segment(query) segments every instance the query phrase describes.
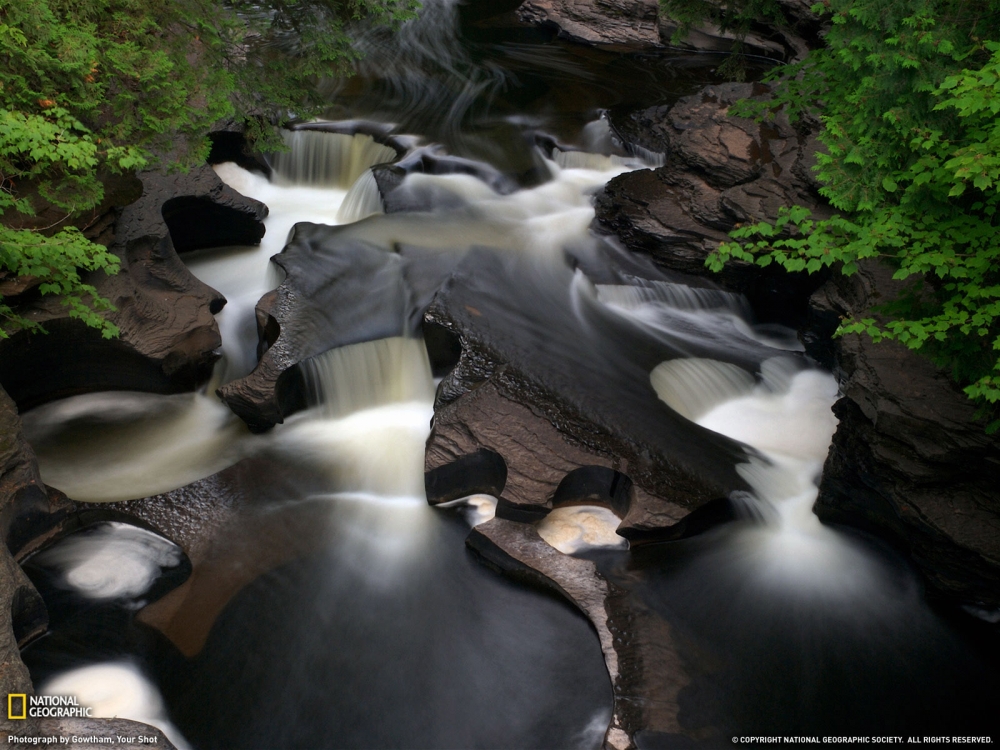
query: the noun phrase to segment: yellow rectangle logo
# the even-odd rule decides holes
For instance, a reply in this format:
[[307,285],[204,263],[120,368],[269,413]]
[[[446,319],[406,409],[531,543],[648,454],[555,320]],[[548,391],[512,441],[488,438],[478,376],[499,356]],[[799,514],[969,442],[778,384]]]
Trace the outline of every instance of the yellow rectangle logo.
[[[21,720],[27,718],[27,694],[8,694],[8,720]],[[21,703],[19,716],[14,714],[14,705],[15,699],[20,699]]]

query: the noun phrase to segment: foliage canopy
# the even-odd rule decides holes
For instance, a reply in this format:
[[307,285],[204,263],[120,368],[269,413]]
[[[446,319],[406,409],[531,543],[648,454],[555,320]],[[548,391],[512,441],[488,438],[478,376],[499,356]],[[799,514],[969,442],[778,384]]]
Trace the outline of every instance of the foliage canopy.
[[[186,167],[204,161],[209,145],[206,135],[213,124],[226,117],[247,121],[250,138],[273,140],[273,125],[295,116],[309,116],[321,106],[313,86],[318,77],[343,71],[355,57],[348,31],[351,23],[397,23],[410,16],[416,3],[409,0],[107,0],[0,0],[0,281],[33,276],[41,293],[60,293],[71,314],[112,337],[117,329],[99,313],[112,307],[80,279],[80,270],[118,271],[117,257],[85,238],[78,227],[105,199],[102,176],[156,166]],[[14,312],[0,294],[0,338],[9,328],[39,327]]]
[[[762,117],[782,107],[794,118],[808,112],[819,119],[825,152],[817,155],[821,192],[840,213],[827,220],[813,220],[807,208],[789,207],[774,221],[739,227],[707,262],[715,270],[731,258],[813,272],[830,265],[852,275],[862,259],[875,259],[893,266],[895,279],[908,281],[908,290],[876,317],[843,321],[839,333],[864,333],[876,340],[891,339],[927,353],[993,415],[1000,400],[1000,236],[997,213],[1000,191],[1000,41],[1000,4],[994,0],[829,0],[811,9],[831,23],[822,48],[811,51],[803,61],[773,69],[767,78],[776,84],[771,102],[745,103],[733,113]],[[773,5],[772,0],[749,0],[725,5],[736,18]]]

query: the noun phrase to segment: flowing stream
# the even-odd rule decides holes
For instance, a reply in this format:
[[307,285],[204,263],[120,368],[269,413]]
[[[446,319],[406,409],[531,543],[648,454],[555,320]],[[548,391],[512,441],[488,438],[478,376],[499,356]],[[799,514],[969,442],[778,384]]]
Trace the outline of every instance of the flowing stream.
[[[810,363],[791,330],[755,324],[744,300],[724,292],[667,281],[596,282],[566,266],[566,251],[585,257],[602,245],[590,232],[593,193],[616,175],[662,163],[662,154],[622,152],[595,107],[623,103],[618,79],[642,69],[635,95],[674,98],[703,84],[711,74],[680,57],[642,61],[593,52],[589,60],[560,42],[526,34],[490,43],[458,34],[455,5],[441,1],[393,41],[373,35],[358,42],[369,55],[355,78],[327,82],[332,116],[396,124],[409,153],[402,155],[363,132],[289,131],[286,151],[271,157],[272,177],[225,162],[215,168],[226,184],[270,207],[261,247],[203,251],[184,257],[189,269],[229,300],[219,317],[224,355],[204,392],[172,396],[97,393],[48,404],[23,416],[46,482],[78,501],[105,502],[153,496],[215,475],[248,506],[202,549],[184,594],[155,603],[154,588],[191,571],[172,544],[119,523],[80,532],[29,562],[53,614],[52,633],[24,652],[40,691],[77,693],[101,715],[127,716],[159,725],[179,747],[600,747],[611,713],[611,691],[597,639],[587,622],[563,600],[513,584],[479,563],[463,547],[470,525],[492,518],[496,498],[475,495],[447,509],[428,507],[423,492],[423,464],[436,384],[424,342],[410,333],[337,347],[302,364],[310,406],[263,435],[252,435],[214,394],[216,387],[250,373],[257,361],[256,302],[284,278],[271,261],[298,222],[338,227],[336,236],[393,252],[400,244],[445,256],[489,246],[530,275],[538,295],[524,313],[542,321],[607,321],[634,329],[673,354],[647,368],[650,389],[683,418],[752,447],[752,457],[736,469],[752,490],[736,500],[741,520],[631,559],[614,513],[597,505],[558,509],[537,525],[541,536],[562,553],[587,555],[681,632],[690,679],[680,718],[698,736],[765,731],[899,730],[937,700],[975,716],[978,686],[996,680],[963,637],[931,611],[912,572],[890,549],[822,525],[811,511],[833,430],[836,380]],[[385,214],[371,167],[421,151],[474,166],[441,174],[410,172],[399,189],[418,210]],[[632,354],[604,349],[595,338],[573,342],[594,367],[613,368]],[[532,139],[542,129],[563,144],[547,150]]]

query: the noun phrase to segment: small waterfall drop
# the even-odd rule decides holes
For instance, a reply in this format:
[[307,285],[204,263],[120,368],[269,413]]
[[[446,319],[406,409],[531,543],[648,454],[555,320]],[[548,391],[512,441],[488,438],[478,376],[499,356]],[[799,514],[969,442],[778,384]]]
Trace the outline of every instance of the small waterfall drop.
[[426,349],[422,340],[402,337],[394,337],[340,347],[303,362],[302,366],[307,385],[310,404],[321,408],[326,417],[335,418],[393,403],[414,402],[426,402],[433,399],[434,385]]
[[736,365],[702,358],[687,358],[667,361],[657,366],[650,374],[650,381],[659,398],[675,411],[688,419],[695,421],[720,403],[752,393],[755,381],[752,375]]
[[735,537],[735,548],[761,585],[790,590],[800,589],[836,597],[860,597],[873,586],[877,575],[872,559],[840,533],[821,524],[812,509],[818,494],[818,480],[838,421],[831,410],[839,389],[832,374],[802,367],[782,356],[763,362],[759,382],[739,367],[712,360],[676,360],[659,364],[651,374],[651,385],[668,405],[704,427],[751,446],[759,453],[736,470],[752,489],[753,499],[737,498],[748,516],[764,523],[743,528]]
[[328,133],[303,129],[283,132],[283,138],[288,150],[276,152],[268,156],[268,160],[273,170],[272,182],[277,185],[290,186],[295,185],[347,189],[351,187],[365,171],[376,165],[394,161],[397,157],[396,150],[375,141],[371,135],[357,134]]
[[356,180],[345,197],[337,214],[337,221],[344,224],[358,221],[372,215],[379,214],[384,212],[381,194],[372,169],[367,169]]
[[312,409],[294,417],[276,432],[276,449],[294,460],[305,461],[324,470],[331,478],[332,493],[350,493],[402,500],[424,506],[423,453],[433,411],[434,384],[426,349],[421,339],[395,337],[341,347],[312,358],[301,365]]
[[746,298],[741,295],[719,289],[697,288],[678,283],[651,280],[633,279],[635,283],[626,285],[596,285],[598,299],[604,303],[628,310],[636,310],[647,304],[659,304],[681,310],[726,310],[744,317],[750,317],[751,311]]
[[569,150],[562,150],[557,147],[552,149],[552,160],[562,168],[567,169],[607,170],[617,167],[633,167],[642,166],[636,158],[613,155],[605,155],[583,151]]

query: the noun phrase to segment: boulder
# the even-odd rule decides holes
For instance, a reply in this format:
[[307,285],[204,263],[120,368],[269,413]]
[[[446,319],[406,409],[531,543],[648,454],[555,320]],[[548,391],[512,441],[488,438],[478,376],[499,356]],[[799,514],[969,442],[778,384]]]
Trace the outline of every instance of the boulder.
[[208,246],[256,243],[264,233],[262,221],[267,207],[239,195],[223,184],[210,167],[205,166],[182,175],[142,174],[143,197],[120,211],[110,248],[121,260],[121,272],[113,277],[97,271],[83,277],[117,307],[107,316],[121,331],[120,337],[109,339],[72,318],[57,297],[29,295],[14,300],[22,314],[45,327],[47,334],[17,333],[0,342],[0,381],[21,409],[75,394],[101,390],[134,390],[168,393],[190,390],[209,378],[221,341],[214,315],[223,308],[225,298],[193,277],[179,258],[175,249],[190,250]]
[[[689,514],[746,488],[733,467],[747,460],[745,447],[685,420],[656,397],[648,375],[659,362],[679,356],[683,345],[667,336],[661,338],[610,310],[587,293],[586,279],[561,260],[535,261],[479,247],[469,253],[434,299],[424,320],[449,332],[461,345],[460,361],[438,388],[434,417],[426,451],[425,474],[429,502],[442,503],[476,492],[500,494],[498,514],[519,519],[546,514],[567,475],[586,466],[609,469],[606,493],[627,511],[619,533],[633,540],[676,536],[685,532]],[[722,350],[705,350],[703,356],[726,357]]]
[[[768,89],[760,84],[729,84],[711,86],[670,106],[635,112],[610,111],[611,126],[622,141],[668,154],[667,164],[657,169],[633,171],[611,180],[596,199],[597,229],[617,235],[630,249],[647,254],[661,267],[689,274],[705,275],[704,260],[740,224],[775,219],[780,207],[796,205],[808,206],[819,219],[831,213],[818,194],[811,170],[817,143],[807,122],[793,127],[783,115],[762,123],[729,116],[729,107],[740,99],[766,96]],[[822,276],[790,275],[780,269],[766,269],[734,261],[717,278],[727,288],[746,295],[761,319],[797,324],[805,317],[807,296],[822,282]]]
[[[934,591],[976,610],[997,612],[1000,604],[1000,441],[985,432],[985,421],[976,417],[976,407],[950,378],[923,355],[894,342],[873,343],[869,338],[854,335],[836,339],[832,353],[845,395],[833,407],[840,422],[826,464],[815,511],[825,521],[855,525],[891,539],[907,551]],[[843,316],[871,316],[871,306],[883,304],[900,291],[901,283],[891,280],[892,270],[866,262],[853,277],[834,277],[812,297],[814,313],[827,334]]]

